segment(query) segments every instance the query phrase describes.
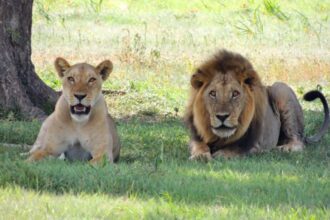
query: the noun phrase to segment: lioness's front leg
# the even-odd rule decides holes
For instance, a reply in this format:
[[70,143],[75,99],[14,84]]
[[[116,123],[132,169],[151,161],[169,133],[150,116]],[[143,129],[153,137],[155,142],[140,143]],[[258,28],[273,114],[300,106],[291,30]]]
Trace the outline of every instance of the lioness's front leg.
[[101,145],[101,146],[97,148],[92,150],[91,152],[92,158],[89,162],[92,164],[97,164],[101,162],[103,157],[103,156],[107,155],[109,163],[113,163],[113,155],[112,150],[109,150],[106,145]]
[[190,158],[191,160],[202,159],[211,160],[212,158],[209,147],[206,143],[202,142],[194,141],[192,140],[190,144],[190,154],[191,154]]
[[43,146],[37,147],[36,148],[31,150],[29,158],[26,160],[29,161],[29,162],[41,160],[47,156],[57,156],[64,152],[67,148],[68,147],[59,147],[55,144],[51,143],[48,143]]
[[29,158],[26,160],[29,162],[37,161],[42,159],[47,156],[51,155],[51,153],[45,149],[38,149],[36,150],[30,154]]

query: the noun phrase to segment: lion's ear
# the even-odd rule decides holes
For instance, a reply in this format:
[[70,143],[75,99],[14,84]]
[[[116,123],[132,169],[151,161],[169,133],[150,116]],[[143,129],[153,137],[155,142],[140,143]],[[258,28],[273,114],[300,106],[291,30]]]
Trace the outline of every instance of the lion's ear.
[[197,71],[192,75],[191,80],[191,85],[194,87],[192,88],[198,89],[202,87],[206,80],[206,77],[204,73],[199,69],[197,69]]
[[113,65],[111,61],[110,60],[106,60],[102,62],[96,67],[97,73],[99,73],[104,81],[105,80],[109,77],[109,76],[113,69]]
[[242,79],[243,83],[251,87],[258,85],[261,85],[261,81],[258,75],[254,69],[249,69],[245,71],[244,72],[242,75]]
[[62,78],[67,70],[70,68],[70,64],[63,58],[60,57],[56,58],[55,63],[54,61],[55,68],[58,73],[59,77]]
[[255,81],[255,78],[251,76],[252,77],[247,77],[244,79],[244,83],[250,86],[253,86]]

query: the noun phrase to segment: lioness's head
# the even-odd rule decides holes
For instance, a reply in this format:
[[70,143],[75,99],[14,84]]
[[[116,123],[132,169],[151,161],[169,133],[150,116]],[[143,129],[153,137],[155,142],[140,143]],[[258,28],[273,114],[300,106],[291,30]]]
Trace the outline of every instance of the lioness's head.
[[191,78],[191,84],[196,91],[196,95],[193,106],[194,117],[194,121],[197,127],[202,136],[210,136],[214,135],[223,139],[233,138],[233,136],[241,137],[246,131],[255,113],[255,107],[257,100],[255,100],[255,94],[257,87],[261,87],[261,82],[257,74],[248,60],[241,56],[241,55],[222,50],[217,55],[200,66],[196,71]]
[[70,107],[70,113],[72,118],[77,121],[83,121],[88,120],[91,111],[93,107],[97,102],[101,96],[102,88],[102,83],[107,79],[113,68],[112,62],[108,60],[105,60],[95,67],[86,63],[79,63],[71,66],[65,59],[61,58],[57,58],[55,61],[55,67],[57,71],[59,76],[62,80],[63,94]]

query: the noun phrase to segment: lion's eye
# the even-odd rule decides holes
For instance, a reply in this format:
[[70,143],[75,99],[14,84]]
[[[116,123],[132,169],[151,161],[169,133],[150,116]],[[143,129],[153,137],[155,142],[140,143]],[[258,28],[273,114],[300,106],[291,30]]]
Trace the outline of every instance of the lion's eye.
[[209,93],[209,95],[211,98],[215,98],[216,96],[216,91],[215,90],[211,90]]
[[233,98],[237,98],[240,94],[240,92],[236,90],[234,92],[233,90],[232,97]]
[[88,82],[91,83],[97,80],[95,79],[97,78],[90,78]]
[[74,83],[75,81],[73,77],[69,77],[67,78],[70,83]]

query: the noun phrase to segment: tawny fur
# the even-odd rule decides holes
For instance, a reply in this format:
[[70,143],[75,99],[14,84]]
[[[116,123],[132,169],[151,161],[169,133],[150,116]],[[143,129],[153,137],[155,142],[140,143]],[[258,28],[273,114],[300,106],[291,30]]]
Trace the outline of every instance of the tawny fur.
[[[191,159],[195,159],[203,157],[207,159],[217,156],[232,157],[232,156],[258,152],[278,146],[281,149],[287,151],[302,151],[306,138],[303,133],[304,127],[302,109],[293,91],[285,83],[276,83],[269,87],[263,85],[257,73],[249,61],[241,55],[223,50],[220,52],[200,66],[191,77],[191,87],[190,97],[186,111],[185,120],[191,131],[190,149]],[[319,91],[314,91],[313,95],[313,99],[320,98],[323,104],[326,113],[328,110],[328,105],[323,95]],[[320,131],[323,135],[329,124],[329,115],[325,113],[325,120],[324,125]],[[225,121],[219,122],[222,114],[226,114]],[[221,125],[216,128],[213,126],[217,123]],[[230,126],[224,126],[227,122]],[[234,93],[239,95],[234,97]],[[225,136],[228,132],[229,136]]]
[[[70,157],[79,159],[78,151],[86,151],[92,156],[91,163],[98,163],[105,155],[110,162],[118,161],[120,152],[120,146],[119,139],[114,121],[108,113],[107,107],[101,91],[103,81],[107,79],[112,70],[112,63],[108,60],[104,61],[95,67],[85,63],[76,64],[71,67],[68,62],[62,58],[57,58],[55,62],[55,67],[62,81],[63,89],[62,94],[57,103],[54,111],[43,123],[37,138],[30,153],[29,161],[39,160],[49,155],[57,157],[63,153],[68,153]],[[73,114],[70,110],[71,107],[78,104],[83,104],[90,107],[90,113],[81,115]],[[77,94],[86,96],[82,99],[77,99]]]

